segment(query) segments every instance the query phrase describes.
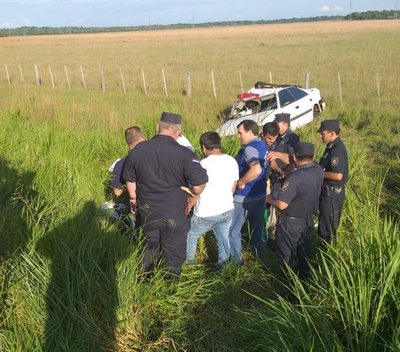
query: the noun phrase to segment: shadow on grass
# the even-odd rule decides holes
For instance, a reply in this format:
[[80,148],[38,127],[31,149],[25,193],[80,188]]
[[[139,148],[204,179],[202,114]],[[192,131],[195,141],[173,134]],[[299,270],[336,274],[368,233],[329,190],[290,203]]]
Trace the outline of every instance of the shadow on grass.
[[20,173],[10,165],[8,161],[0,157],[0,321],[3,325],[1,317],[5,317],[4,311],[7,303],[7,295],[13,270],[20,258],[20,255],[24,250],[31,237],[31,231],[23,215],[23,210],[24,204],[36,197],[36,192],[32,190],[32,184],[35,177],[35,173],[31,172]]
[[116,314],[116,309],[119,304],[116,282],[116,264],[130,254],[132,243],[129,238],[116,235],[114,231],[108,233],[99,226],[99,220],[94,202],[89,202],[84,204],[78,214],[66,221],[37,242],[37,250],[51,260],[51,278],[47,289],[46,300],[47,316],[44,337],[43,351],[111,351],[116,350],[115,330],[117,325]]

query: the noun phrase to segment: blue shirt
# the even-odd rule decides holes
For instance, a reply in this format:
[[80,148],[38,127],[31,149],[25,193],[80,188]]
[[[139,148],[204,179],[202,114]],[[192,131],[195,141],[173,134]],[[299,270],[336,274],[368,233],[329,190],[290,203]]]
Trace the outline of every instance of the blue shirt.
[[250,165],[255,161],[259,163],[261,167],[261,172],[255,180],[251,181],[245,185],[244,189],[236,189],[234,196],[234,200],[239,202],[255,200],[265,197],[266,193],[265,174],[265,155],[268,150],[267,146],[261,138],[257,137],[253,141],[242,147],[235,158],[239,167],[239,177],[243,177],[250,168]]

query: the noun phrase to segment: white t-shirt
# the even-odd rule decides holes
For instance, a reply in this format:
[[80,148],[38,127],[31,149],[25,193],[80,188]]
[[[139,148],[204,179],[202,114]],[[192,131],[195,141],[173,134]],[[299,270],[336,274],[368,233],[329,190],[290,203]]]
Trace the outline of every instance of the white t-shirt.
[[233,196],[232,189],[233,183],[239,179],[239,171],[237,162],[234,158],[226,154],[222,154],[218,155],[210,155],[201,161],[201,166],[206,169],[209,180],[206,184],[205,188],[201,194],[194,208],[194,214],[199,217],[209,217],[221,214],[234,208],[233,201]]
[[181,134],[178,138],[177,141],[179,144],[183,146],[188,148],[189,149],[194,152],[194,149],[192,145],[188,139],[186,137]]

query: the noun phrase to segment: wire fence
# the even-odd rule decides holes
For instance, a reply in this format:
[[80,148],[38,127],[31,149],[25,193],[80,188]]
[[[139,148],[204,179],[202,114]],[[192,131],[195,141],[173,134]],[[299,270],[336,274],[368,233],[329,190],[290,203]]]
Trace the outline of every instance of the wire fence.
[[[39,87],[50,87],[54,89],[75,89],[94,90],[118,92],[124,94],[138,92],[146,96],[161,92],[165,97],[169,97],[169,90],[172,85],[180,94],[190,97],[194,95],[193,85],[199,81],[203,82],[202,89],[198,89],[202,95],[209,93],[217,100],[225,84],[219,84],[219,76],[223,81],[226,73],[219,75],[219,72],[212,68],[208,71],[209,79],[205,73],[195,75],[192,70],[182,71],[178,80],[176,72],[170,74],[163,68],[158,72],[148,72],[142,67],[139,74],[125,73],[121,67],[109,69],[107,73],[101,65],[97,71],[92,67],[87,70],[81,65],[77,68],[70,69],[65,65],[55,71],[51,65],[45,67],[35,64],[30,68],[24,67],[20,64],[14,65],[12,71],[8,65],[4,64],[4,74],[2,79],[0,76],[0,84],[11,85],[35,85]],[[381,93],[382,84],[379,72],[368,78],[370,91],[372,89],[380,107],[382,99]],[[235,89],[244,92],[243,71],[241,70],[229,74],[231,83],[236,80]],[[337,72],[336,85],[340,107],[344,106],[344,92],[341,73]],[[305,72],[303,82],[285,82],[298,85],[310,89],[310,72]],[[273,71],[268,71],[265,75],[267,83],[274,84]],[[151,84],[149,84],[148,76],[151,76]],[[203,85],[206,80],[209,84]],[[150,85],[153,89],[149,89]]]

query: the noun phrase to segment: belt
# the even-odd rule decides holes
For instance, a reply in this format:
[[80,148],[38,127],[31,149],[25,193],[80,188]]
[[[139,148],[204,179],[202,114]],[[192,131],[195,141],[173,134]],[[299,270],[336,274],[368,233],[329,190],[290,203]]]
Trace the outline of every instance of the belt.
[[327,184],[326,186],[331,190],[338,194],[342,192],[343,188],[342,186],[337,185],[333,185]]
[[310,218],[297,217],[289,216],[282,214],[281,219],[282,220],[287,219],[285,220],[294,221],[302,221],[308,226],[312,226],[312,220],[311,216]]
[[305,218],[301,217],[296,217],[290,216],[283,214],[282,214],[281,218],[287,219],[290,220],[306,220]]

